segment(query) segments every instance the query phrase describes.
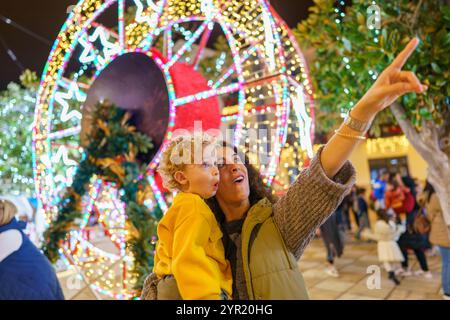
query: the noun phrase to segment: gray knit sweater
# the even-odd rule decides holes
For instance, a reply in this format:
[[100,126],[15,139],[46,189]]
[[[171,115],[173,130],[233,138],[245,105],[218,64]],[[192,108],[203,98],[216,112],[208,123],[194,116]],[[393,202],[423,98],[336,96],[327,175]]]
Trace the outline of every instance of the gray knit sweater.
[[342,167],[332,179],[328,178],[325,173],[320,162],[320,157],[323,147],[321,147],[311,162],[309,167],[301,171],[297,179],[290,187],[285,195],[276,202],[273,209],[274,213],[274,220],[281,232],[288,248],[298,260],[303,253],[305,248],[309,243],[313,237],[317,228],[332,214],[343,199],[350,191],[356,180],[356,172],[350,161],[346,161]]
[[[291,185],[286,194],[275,203],[273,208],[274,220],[280,230],[282,236],[288,249],[292,252],[296,259],[300,259],[306,247],[314,236],[316,230],[335,210],[349,192],[356,179],[356,173],[354,168],[349,161],[346,162],[333,179],[329,179],[326,175],[320,162],[320,157],[323,147],[321,147],[311,162],[309,167],[302,170],[294,183]],[[238,249],[236,252],[236,262],[231,264],[236,267],[233,271],[234,279],[234,290],[233,295],[234,299],[244,300],[248,299],[247,289],[245,281],[241,251],[241,237],[240,230],[236,230],[228,234]]]

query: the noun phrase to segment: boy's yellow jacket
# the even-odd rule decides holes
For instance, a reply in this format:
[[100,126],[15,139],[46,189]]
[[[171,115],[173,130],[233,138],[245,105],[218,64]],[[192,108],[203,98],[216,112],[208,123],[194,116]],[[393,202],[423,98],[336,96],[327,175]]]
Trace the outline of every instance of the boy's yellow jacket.
[[232,291],[232,279],[230,263],[225,259],[224,249],[222,241],[222,233],[213,213],[200,196],[190,193],[179,192],[174,199],[172,205],[158,224],[157,232],[158,236],[153,272],[160,278],[166,275],[173,275],[176,280],[180,294],[183,299],[204,299],[215,300],[220,299],[221,288],[231,297]]

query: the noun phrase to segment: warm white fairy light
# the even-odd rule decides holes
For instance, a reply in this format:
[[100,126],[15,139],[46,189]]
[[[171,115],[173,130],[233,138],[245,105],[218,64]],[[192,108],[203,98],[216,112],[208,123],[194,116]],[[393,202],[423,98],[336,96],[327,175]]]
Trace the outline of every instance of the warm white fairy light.
[[[36,186],[44,208],[49,215],[55,215],[57,202],[56,190],[61,190],[50,181],[55,177],[60,185],[66,176],[66,184],[71,178],[55,171],[53,159],[62,164],[67,161],[72,165],[81,159],[72,158],[70,151],[65,159],[63,149],[59,152],[53,141],[76,139],[80,129],[79,122],[51,131],[53,118],[46,118],[46,112],[52,105],[52,93],[56,105],[62,105],[61,110],[54,108],[53,113],[67,120],[79,121],[79,117],[67,110],[63,113],[65,101],[76,100],[87,88],[79,88],[68,95],[71,87],[79,82],[61,87],[68,91],[67,96],[57,95],[53,90],[55,83],[59,84],[75,46],[72,41],[76,40],[83,50],[79,58],[82,66],[71,80],[84,76],[90,65],[95,67],[96,75],[119,54],[130,52],[142,52],[152,56],[148,51],[156,39],[170,28],[173,35],[182,36],[185,42],[176,51],[172,40],[169,45],[173,51],[166,66],[160,66],[166,78],[172,108],[169,123],[173,126],[177,106],[202,99],[218,96],[231,99],[223,109],[223,123],[236,126],[235,142],[244,137],[247,129],[275,128],[275,132],[257,138],[258,146],[251,146],[250,157],[255,158],[256,154],[265,152],[263,145],[267,143],[270,149],[268,153],[269,163],[260,165],[261,171],[265,173],[265,181],[275,186],[281,183],[288,171],[302,165],[298,161],[303,155],[308,156],[308,144],[304,140],[310,141],[313,130],[311,122],[313,115],[312,89],[307,67],[294,39],[284,22],[273,16],[267,5],[255,0],[225,2],[219,9],[215,1],[186,0],[134,1],[137,7],[135,21],[125,26],[119,9],[119,33],[113,36],[104,26],[91,24],[106,8],[117,1],[84,0],[76,7],[63,28],[53,48],[42,78],[39,96],[34,138]],[[69,249],[61,251],[65,254],[73,253],[73,263],[92,281],[90,287],[96,292],[116,298],[130,298],[128,289],[135,279],[126,277],[120,283],[116,281],[117,272],[113,272],[110,266],[112,261],[119,261],[126,272],[132,265],[132,256],[126,252],[124,245],[127,233],[123,208],[118,200],[120,196],[111,185],[98,190],[94,187],[90,189],[83,225],[87,226],[88,217],[93,211],[98,215],[100,225],[111,231],[110,240],[116,247],[115,252],[107,252],[86,239],[87,235],[79,232],[72,235]],[[221,52],[212,68],[217,70],[217,79],[207,79],[212,89],[182,97],[177,96],[171,82],[170,67],[179,61],[195,63],[190,53],[193,45],[206,32],[212,29],[217,22],[224,32],[230,48],[229,52]],[[171,195],[162,194],[151,174],[158,159],[158,153],[155,161],[149,169],[149,180],[152,192],[145,204],[152,208],[157,206],[164,212],[171,201]],[[298,154],[297,159],[278,165],[280,160],[286,159],[285,152]],[[291,105],[291,98],[298,92],[292,82],[303,87],[297,102]],[[200,28],[189,30],[183,23],[201,20]],[[294,134],[299,141],[285,143],[288,134]],[[229,57],[233,62],[232,66],[225,65]]]

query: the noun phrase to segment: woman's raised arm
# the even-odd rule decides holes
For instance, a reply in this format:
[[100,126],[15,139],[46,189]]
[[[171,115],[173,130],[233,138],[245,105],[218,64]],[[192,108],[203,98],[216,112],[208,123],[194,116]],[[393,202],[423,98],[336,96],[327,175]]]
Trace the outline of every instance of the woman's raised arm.
[[[312,238],[316,229],[327,219],[350,191],[356,179],[355,169],[348,159],[360,140],[354,137],[361,137],[364,133],[353,129],[343,123],[337,132],[324,147],[321,147],[308,168],[301,171],[295,182],[291,185],[286,194],[274,204],[274,220],[282,235],[289,250],[299,259],[305,248]],[[426,86],[421,85],[413,72],[401,71],[401,69],[418,44],[418,39],[411,40],[404,50],[398,55],[391,65],[382,72],[375,83],[351,111],[351,116],[356,120],[356,128],[358,123],[370,122],[377,113],[388,106],[403,94],[410,92],[422,92],[426,90]]]
[[[411,92],[422,93],[428,88],[424,85],[422,85],[413,72],[401,70],[404,65],[417,46],[420,41],[414,37],[389,66],[383,71],[372,86],[350,112],[350,116],[358,123],[364,124],[365,123],[370,124],[377,113],[390,105],[398,98],[405,94]],[[325,146],[321,155],[321,163],[326,175],[331,178],[337,173],[362,139],[366,132],[368,127],[361,131],[357,130],[346,124],[342,124]]]

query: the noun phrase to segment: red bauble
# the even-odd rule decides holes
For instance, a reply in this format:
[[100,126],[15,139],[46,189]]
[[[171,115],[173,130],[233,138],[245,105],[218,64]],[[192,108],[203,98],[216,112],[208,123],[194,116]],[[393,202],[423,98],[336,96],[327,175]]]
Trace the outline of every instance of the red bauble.
[[[175,124],[173,130],[182,129],[186,129],[192,132],[194,128],[194,121],[200,121],[202,131],[210,129],[220,129],[221,117],[218,97],[214,96],[209,98],[188,103],[177,107],[176,112]],[[189,64],[181,62],[177,62],[169,68],[169,72],[173,82],[176,97],[178,98],[191,95],[211,89],[206,80],[200,72],[196,70]],[[155,181],[159,188],[164,192],[168,191],[162,185],[162,181],[159,175],[155,174]],[[162,60],[164,64],[168,60],[156,50],[152,53]]]

